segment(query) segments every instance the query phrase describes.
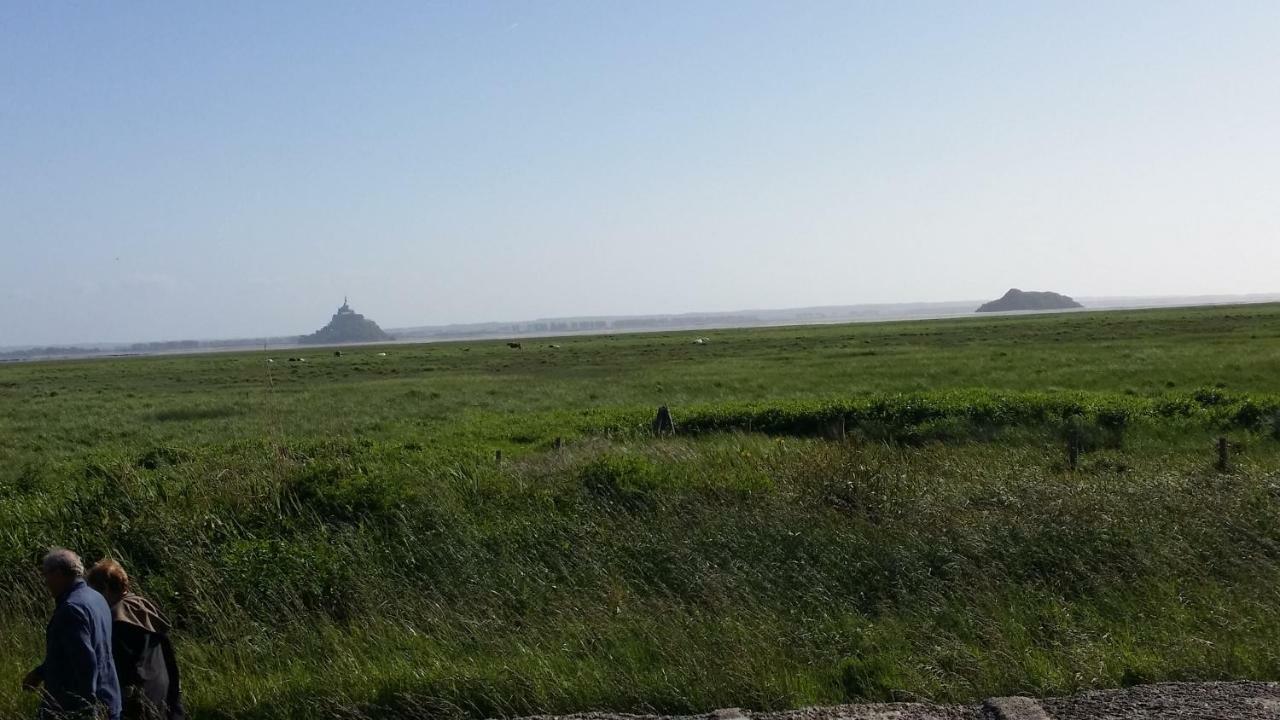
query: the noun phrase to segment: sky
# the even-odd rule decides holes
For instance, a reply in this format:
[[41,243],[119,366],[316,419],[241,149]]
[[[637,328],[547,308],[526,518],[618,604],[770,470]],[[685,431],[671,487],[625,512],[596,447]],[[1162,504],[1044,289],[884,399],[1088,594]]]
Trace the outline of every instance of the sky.
[[563,316],[644,314],[870,303],[991,299],[1013,286],[1085,297],[1278,292],[1280,276],[1280,2],[1266,1],[966,2],[752,0],[524,2],[0,2],[0,346],[288,335],[316,330],[348,294],[353,307],[387,327]]

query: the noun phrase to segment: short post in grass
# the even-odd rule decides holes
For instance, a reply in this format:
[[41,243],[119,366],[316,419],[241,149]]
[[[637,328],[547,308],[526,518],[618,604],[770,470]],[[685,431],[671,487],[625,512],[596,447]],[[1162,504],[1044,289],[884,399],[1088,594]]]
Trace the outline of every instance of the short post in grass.
[[652,428],[655,435],[675,435],[675,430],[674,423],[668,407],[664,405],[658,408],[657,414],[652,424]]
[[501,465],[502,461],[502,452],[500,449],[495,451],[495,464]]
[[556,451],[559,451],[563,449],[563,439],[560,435],[554,438],[553,446]]
[[1218,438],[1216,443],[1217,451],[1217,462],[1216,466],[1219,472],[1227,472],[1230,468],[1230,453],[1229,442],[1226,436]]
[[1077,415],[1073,415],[1068,419],[1065,433],[1066,439],[1067,465],[1070,470],[1074,471],[1078,468],[1079,460],[1083,444],[1083,420]]

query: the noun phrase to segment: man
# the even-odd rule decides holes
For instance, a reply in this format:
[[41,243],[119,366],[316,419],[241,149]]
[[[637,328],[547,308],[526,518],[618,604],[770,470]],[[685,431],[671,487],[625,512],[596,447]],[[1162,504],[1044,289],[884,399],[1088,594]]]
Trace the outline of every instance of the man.
[[39,717],[82,720],[105,718],[119,720],[122,708],[119,687],[112,655],[111,610],[102,595],[88,586],[84,579],[84,566],[79,556],[69,550],[55,548],[43,558],[42,569],[46,586],[57,603],[46,631],[46,660],[24,678],[23,688],[33,692],[43,683],[44,689]]

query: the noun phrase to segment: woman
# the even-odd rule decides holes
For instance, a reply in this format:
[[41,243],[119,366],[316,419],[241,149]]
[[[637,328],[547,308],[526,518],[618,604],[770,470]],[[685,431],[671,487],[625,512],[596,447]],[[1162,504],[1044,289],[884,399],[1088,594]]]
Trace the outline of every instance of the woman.
[[151,601],[130,591],[130,581],[123,567],[114,560],[104,559],[94,565],[86,575],[86,582],[105,597],[112,610],[112,649],[124,703],[122,720],[180,720],[186,716],[181,703],[178,672],[172,645],[168,636],[170,625]]

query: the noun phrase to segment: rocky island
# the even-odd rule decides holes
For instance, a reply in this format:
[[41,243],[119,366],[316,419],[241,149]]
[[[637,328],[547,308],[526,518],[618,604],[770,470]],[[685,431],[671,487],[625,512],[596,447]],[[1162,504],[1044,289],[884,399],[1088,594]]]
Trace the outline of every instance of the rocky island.
[[394,338],[381,329],[377,323],[352,310],[345,297],[344,302],[327,325],[314,333],[299,338],[299,342],[306,344],[332,344],[390,341]]
[[1025,291],[1015,288],[1007,291],[1004,296],[999,299],[983,304],[975,312],[1038,311],[1082,308],[1083,306],[1070,297],[1053,292]]

